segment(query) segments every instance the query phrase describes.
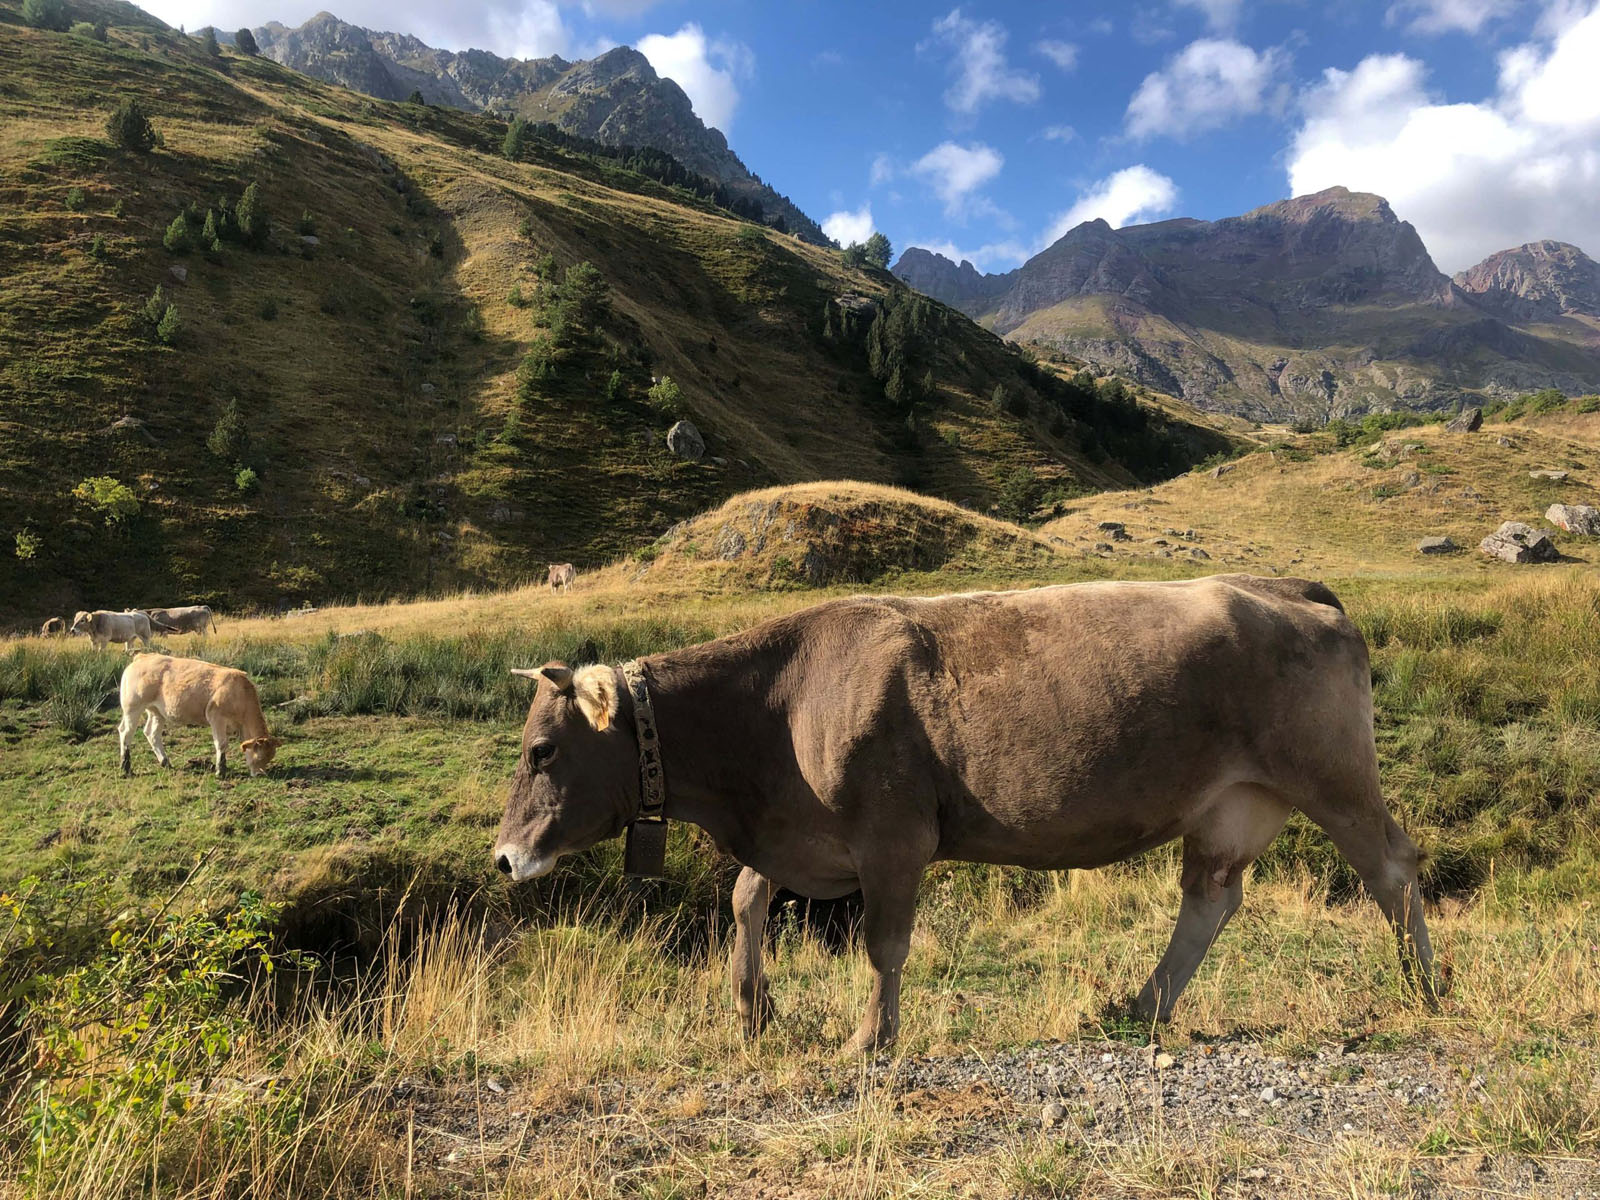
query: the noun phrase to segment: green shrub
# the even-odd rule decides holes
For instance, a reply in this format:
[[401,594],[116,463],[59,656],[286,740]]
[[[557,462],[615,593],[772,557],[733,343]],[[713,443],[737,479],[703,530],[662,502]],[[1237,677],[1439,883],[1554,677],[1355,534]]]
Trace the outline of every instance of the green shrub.
[[23,529],[17,531],[14,536],[14,554],[18,560],[26,562],[34,560],[42,546],[42,540],[30,530]]
[[422,94],[419,89],[413,89],[406,99],[405,103],[409,105],[426,106],[426,102]]
[[265,244],[270,230],[268,214],[257,183],[252,181],[245,189],[233,214],[240,236],[248,245],[258,248]]
[[309,236],[315,236],[317,231],[317,223],[311,211],[307,209],[302,212],[297,224],[297,231],[300,235]]
[[157,133],[146,115],[138,99],[130,97],[123,100],[107,119],[107,132],[114,144],[124,149],[140,153],[149,153],[158,143]]
[[999,512],[1014,521],[1023,521],[1029,518],[1039,505],[1042,487],[1035,473],[1027,467],[1018,467],[1008,474],[1002,482],[997,497]]
[[190,247],[190,237],[188,224],[184,216],[180,214],[174,218],[165,231],[163,238],[163,245],[169,251],[176,254],[186,253]]
[[164,314],[168,304],[163,287],[158,284],[152,295],[148,298],[141,310],[142,315],[152,328],[157,325]]
[[70,32],[75,36],[103,43],[107,43],[107,25],[103,22],[96,22],[80,21],[73,24]]
[[541,336],[535,338],[518,371],[518,376],[521,393],[525,398],[536,390],[534,385],[554,378],[559,354],[550,338]]
[[505,158],[513,161],[519,159],[524,151],[528,135],[528,124],[520,117],[513,117],[509,125],[502,144],[502,152]]
[[238,493],[247,495],[253,493],[259,487],[259,478],[256,472],[247,466],[237,472],[235,478],[235,486]]
[[674,417],[680,416],[682,401],[682,393],[678,384],[669,376],[664,375],[654,383],[647,393],[649,405],[665,416]]
[[250,443],[249,426],[238,400],[234,398],[229,400],[218,420],[207,438],[207,447],[213,455],[227,462],[238,463],[248,450]]
[[63,0],[23,0],[21,15],[24,22],[28,25],[38,29],[57,32],[66,31],[69,27],[70,19],[67,7]]
[[126,208],[125,201],[120,197],[114,201],[111,210],[111,216],[115,218],[120,219],[125,216]]
[[208,207],[201,233],[201,241],[203,245],[208,247],[220,240],[221,233],[216,210]]
[[172,346],[176,345],[181,336],[182,328],[181,316],[176,305],[169,304],[166,309],[156,327],[156,337],[163,345]]
[[200,39],[203,51],[210,57],[220,57],[221,49],[213,27],[207,26],[203,32]]
[[615,404],[626,397],[626,382],[620,370],[613,370],[607,380],[604,393],[606,401]]
[[527,307],[528,301],[524,295],[519,283],[514,283],[508,293],[507,298],[507,302],[518,309]]
[[91,241],[90,256],[99,261],[105,261],[108,255],[108,250],[105,236],[97,234]]
[[64,202],[65,209],[74,212],[82,211],[87,205],[87,194],[82,187],[75,186],[68,189]]
[[73,496],[87,505],[101,516],[108,527],[115,526],[139,512],[140,504],[132,489],[109,475],[85,478],[73,490]]

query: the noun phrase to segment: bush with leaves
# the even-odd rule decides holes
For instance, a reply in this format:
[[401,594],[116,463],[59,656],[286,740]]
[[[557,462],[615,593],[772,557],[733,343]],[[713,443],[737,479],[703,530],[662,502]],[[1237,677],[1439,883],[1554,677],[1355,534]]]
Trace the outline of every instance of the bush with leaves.
[[1002,482],[998,494],[998,508],[1002,515],[1019,522],[1028,519],[1038,507],[1042,490],[1041,484],[1032,470],[1025,467],[1018,467],[1008,474]]
[[90,253],[91,257],[98,261],[105,261],[108,255],[107,243],[104,236],[98,234],[91,240]]
[[425,106],[426,102],[422,94],[419,89],[413,89],[406,99],[405,103],[409,105]]
[[24,0],[21,11],[23,21],[31,27],[43,30],[58,32],[66,31],[70,24],[70,16],[66,4],[61,0]]
[[176,254],[186,253],[190,248],[190,233],[188,224],[183,214],[175,216],[167,228],[162,239],[164,247],[169,251]]
[[613,404],[617,403],[624,399],[627,391],[625,378],[620,370],[613,370],[607,380],[604,393],[606,401]]
[[165,313],[168,303],[163,287],[159,283],[151,296],[146,301],[140,311],[144,319],[153,330]]
[[230,399],[207,439],[207,447],[213,455],[227,462],[238,463],[244,456],[250,445],[249,425],[238,399]]
[[107,133],[114,144],[124,149],[140,153],[149,153],[157,144],[157,134],[138,99],[130,97],[123,100],[107,119]]
[[664,376],[654,382],[647,394],[650,406],[667,417],[677,417],[681,411],[682,392],[678,384],[669,376]]
[[267,211],[261,196],[258,183],[253,181],[245,189],[231,216],[243,241],[252,247],[259,248],[265,244],[270,227]]
[[156,328],[157,339],[164,345],[175,346],[180,338],[182,330],[181,316],[176,305],[168,304]]
[[256,471],[248,467],[243,467],[238,470],[235,476],[235,486],[238,493],[245,495],[253,493],[259,487],[259,477]]
[[76,212],[81,211],[87,206],[87,194],[81,186],[74,186],[68,189],[64,201],[65,208],[69,211]]
[[29,529],[17,530],[14,536],[14,554],[18,560],[26,562],[34,560],[42,546],[42,540]]
[[73,496],[87,505],[101,516],[108,527],[113,527],[138,513],[141,505],[131,488],[110,476],[87,477],[73,489]]
[[96,22],[80,21],[73,23],[70,31],[73,36],[102,43],[106,43],[108,39],[107,25],[103,22]]
[[528,135],[528,123],[520,117],[513,117],[509,125],[502,143],[502,152],[505,158],[515,161],[523,155]]
[[249,56],[258,56],[259,48],[249,28],[241,28],[234,34],[234,46],[239,53]]

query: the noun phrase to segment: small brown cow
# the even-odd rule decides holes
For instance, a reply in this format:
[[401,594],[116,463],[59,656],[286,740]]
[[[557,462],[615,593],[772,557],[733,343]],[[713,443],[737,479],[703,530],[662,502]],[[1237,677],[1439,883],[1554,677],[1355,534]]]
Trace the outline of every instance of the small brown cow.
[[131,774],[130,739],[142,720],[146,737],[161,767],[171,766],[162,741],[166,725],[206,725],[211,728],[215,750],[215,772],[219,778],[226,776],[226,748],[231,733],[242,733],[241,748],[252,776],[269,766],[282,740],[269,735],[254,684],[243,671],[197,660],[157,654],[140,654],[124,670],[120,684],[122,716],[118,732],[122,774]]
[[51,637],[65,635],[67,628],[63,618],[53,616],[44,621],[39,632],[41,637]]
[[548,564],[548,583],[552,591],[568,589],[575,580],[577,573],[573,563]]

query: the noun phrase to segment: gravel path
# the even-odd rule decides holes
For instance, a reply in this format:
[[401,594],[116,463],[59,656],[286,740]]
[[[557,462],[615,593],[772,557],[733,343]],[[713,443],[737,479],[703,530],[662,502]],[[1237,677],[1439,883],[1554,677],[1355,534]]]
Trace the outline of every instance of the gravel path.
[[1568,1200],[1600,1200],[1600,1169],[1590,1162],[1462,1153],[1420,1156],[1416,1147],[1441,1118],[1470,1107],[1481,1098],[1485,1080],[1464,1056],[1440,1045],[1389,1052],[1335,1044],[1301,1060],[1278,1057],[1247,1041],[1231,1040],[1172,1051],[1107,1042],[1047,1044],[992,1055],[929,1056],[816,1066],[790,1085],[753,1071],[735,1079],[690,1081],[663,1088],[646,1079],[604,1082],[577,1095],[541,1092],[537,1079],[481,1078],[477,1083],[431,1087],[403,1079],[388,1098],[394,1115],[414,1128],[419,1158],[446,1176],[502,1175],[535,1147],[585,1139],[603,1159],[601,1177],[626,1178],[714,1146],[748,1162],[748,1177],[736,1185],[714,1181],[704,1195],[828,1195],[826,1135],[830,1129],[857,1128],[865,1111],[874,1124],[902,1124],[915,1131],[911,1147],[918,1164],[964,1182],[954,1192],[979,1196],[1021,1194],[981,1168],[1058,1147],[1090,1164],[1091,1196],[1168,1194],[1117,1182],[1130,1148],[1208,1163],[1220,1195],[1245,1198],[1311,1195],[1524,1196]]

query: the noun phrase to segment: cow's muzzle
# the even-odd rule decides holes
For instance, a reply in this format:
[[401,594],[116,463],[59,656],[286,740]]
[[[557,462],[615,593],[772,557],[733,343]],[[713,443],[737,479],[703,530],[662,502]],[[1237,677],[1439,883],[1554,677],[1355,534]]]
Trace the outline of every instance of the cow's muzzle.
[[558,856],[554,854],[534,855],[519,847],[507,844],[501,844],[495,848],[494,857],[496,868],[513,882],[521,882],[548,874],[554,867]]

